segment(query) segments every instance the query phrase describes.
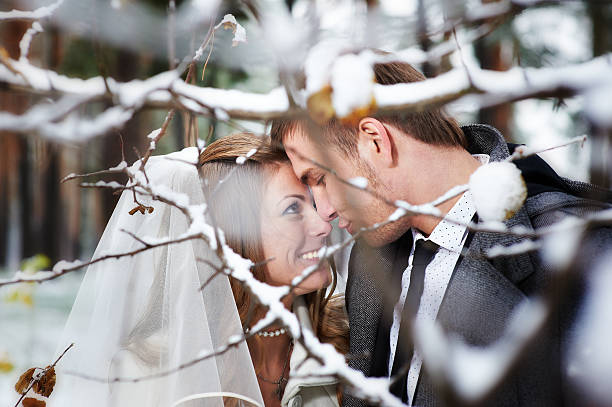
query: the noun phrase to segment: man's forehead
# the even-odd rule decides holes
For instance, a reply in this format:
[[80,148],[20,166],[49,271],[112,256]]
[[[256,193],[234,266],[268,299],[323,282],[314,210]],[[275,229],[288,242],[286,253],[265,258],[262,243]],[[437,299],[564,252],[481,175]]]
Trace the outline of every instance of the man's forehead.
[[296,129],[289,132],[284,139],[284,146],[288,154],[292,153],[298,156],[303,155],[308,158],[315,158],[311,155],[316,155],[322,148],[321,144],[317,142],[307,133],[299,129]]
[[307,135],[297,135],[287,140],[284,144],[286,152],[290,159],[294,172],[298,178],[305,183],[317,173],[320,169],[313,161],[318,162],[321,158],[317,147]]

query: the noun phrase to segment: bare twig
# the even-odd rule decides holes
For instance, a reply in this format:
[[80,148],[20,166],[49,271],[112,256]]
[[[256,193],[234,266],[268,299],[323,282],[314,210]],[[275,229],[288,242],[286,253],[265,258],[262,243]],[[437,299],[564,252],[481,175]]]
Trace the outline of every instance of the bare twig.
[[583,146],[587,139],[586,134],[581,136],[575,137],[566,142],[561,143],[553,146],[547,147],[541,149],[537,149],[529,148],[524,146],[520,146],[516,147],[512,155],[504,160],[509,162],[514,160],[521,159],[534,155],[553,150],[559,148],[575,144],[579,144]]

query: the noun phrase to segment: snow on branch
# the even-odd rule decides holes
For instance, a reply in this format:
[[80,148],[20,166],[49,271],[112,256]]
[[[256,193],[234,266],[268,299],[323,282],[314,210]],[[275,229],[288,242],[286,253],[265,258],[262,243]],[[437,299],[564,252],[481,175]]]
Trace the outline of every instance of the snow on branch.
[[30,28],[26,31],[21,40],[19,44],[20,52],[20,60],[27,60],[27,57],[32,39],[38,33],[43,32],[43,29],[39,22],[35,21]]
[[466,11],[464,18],[464,22],[476,22],[487,19],[503,16],[512,12],[517,12],[529,7],[559,4],[563,1],[557,0],[501,0],[503,1],[489,2],[482,2],[476,6],[469,7]]
[[23,20],[38,20],[49,17],[53,14],[58,7],[62,4],[64,0],[60,0],[50,5],[41,7],[32,11],[23,11],[14,9],[10,11],[0,11],[0,21]]
[[[242,91],[200,87],[184,83],[179,77],[178,71],[168,71],[143,81],[139,80],[123,83],[108,79],[108,93],[103,77],[96,77],[85,80],[63,76],[51,71],[35,67],[25,61],[6,59],[0,67],[0,81],[19,90],[39,94],[62,94],[94,99],[115,100],[124,110],[137,109],[144,106],[157,107],[172,107],[177,103],[197,114],[211,116],[218,109],[224,111],[228,117],[265,120],[292,114],[286,92],[283,88],[277,88],[266,94],[251,93]],[[480,101],[487,105],[539,96],[568,95],[589,91],[597,87],[612,75],[612,64],[608,54],[585,63],[559,68],[522,69],[516,68],[505,72],[489,71],[471,67],[469,75],[462,69],[455,69],[438,77],[415,83],[390,85],[371,84],[377,109],[383,112],[420,109],[453,101],[467,94],[477,94]],[[354,111],[355,105],[349,94],[346,98],[336,96],[334,105],[346,103],[346,111]]]
[[517,68],[502,72],[486,70],[470,66],[469,76],[465,70],[458,68],[434,78],[414,83],[390,85],[375,85],[374,90],[377,106],[383,111],[402,109],[413,109],[427,106],[433,103],[441,104],[455,100],[468,93],[480,94],[483,102],[489,105],[535,97],[553,96],[558,94],[571,95],[592,89],[607,81],[612,73],[612,62],[608,54],[584,63],[564,67],[531,69]]

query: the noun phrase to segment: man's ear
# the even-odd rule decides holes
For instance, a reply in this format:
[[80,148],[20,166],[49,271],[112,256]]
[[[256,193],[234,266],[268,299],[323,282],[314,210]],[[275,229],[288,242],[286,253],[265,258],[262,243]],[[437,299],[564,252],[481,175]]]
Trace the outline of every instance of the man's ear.
[[378,119],[367,117],[360,120],[358,127],[359,132],[358,137],[358,148],[360,156],[365,158],[372,163],[375,167],[382,166],[382,168],[394,166],[394,153],[393,140],[392,136],[384,125]]

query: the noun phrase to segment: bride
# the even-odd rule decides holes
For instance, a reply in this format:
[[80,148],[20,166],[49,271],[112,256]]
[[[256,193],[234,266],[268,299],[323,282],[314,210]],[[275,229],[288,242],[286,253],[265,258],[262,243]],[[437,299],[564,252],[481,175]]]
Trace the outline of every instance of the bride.
[[[89,265],[66,326],[59,350],[76,343],[57,366],[57,386],[49,401],[51,406],[253,406],[339,406],[341,393],[334,378],[317,376],[318,365],[282,325],[272,326],[232,346],[227,344],[250,329],[267,311],[239,281],[216,272],[222,262],[202,239],[192,239]],[[289,285],[307,267],[319,262],[317,252],[325,243],[332,226],[318,217],[308,190],[296,178],[283,151],[273,148],[264,140],[249,134],[235,134],[215,141],[198,156],[195,148],[149,159],[144,171],[155,194],[170,195],[184,206],[206,212],[207,222],[222,230],[226,241],[233,251],[253,262],[252,272],[255,278],[273,286]],[[184,211],[155,199],[136,187],[136,193],[124,191],[93,256],[130,252],[169,238],[176,239],[190,231],[190,224]],[[332,296],[336,277],[334,268],[325,263],[297,286],[282,302],[295,313],[303,329],[309,329],[323,342],[331,343],[341,354],[348,351],[348,328],[341,296]],[[135,199],[148,211],[134,214]]]

